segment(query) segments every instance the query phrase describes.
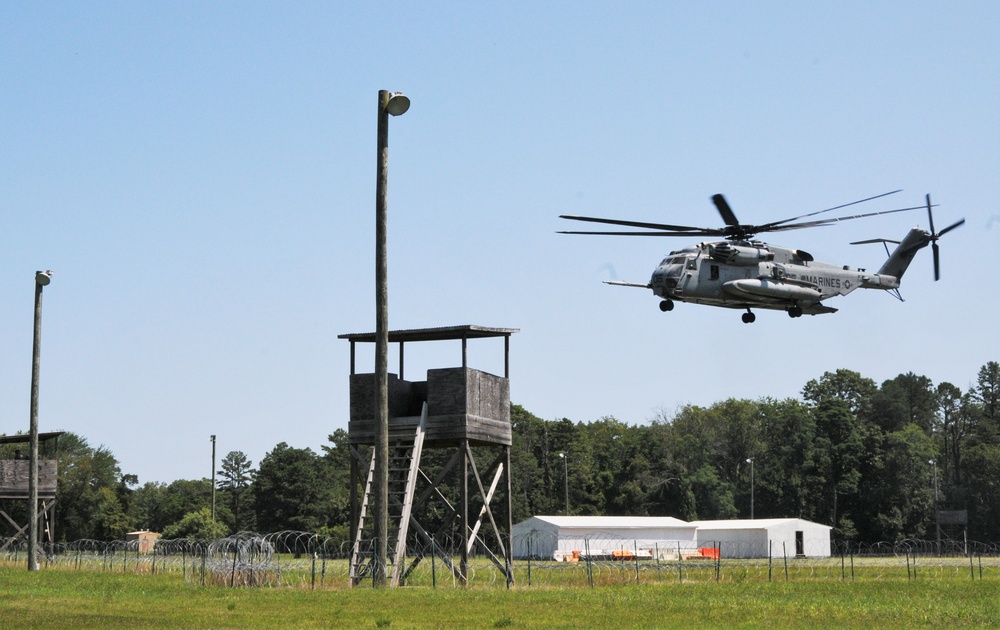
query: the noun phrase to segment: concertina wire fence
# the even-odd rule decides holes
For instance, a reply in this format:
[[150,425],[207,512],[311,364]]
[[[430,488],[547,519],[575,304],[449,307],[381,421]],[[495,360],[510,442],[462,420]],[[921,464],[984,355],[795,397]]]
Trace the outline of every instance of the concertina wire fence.
[[[753,545],[748,543],[632,540],[609,534],[571,541],[560,541],[545,532],[513,537],[515,583],[520,586],[598,586],[633,583],[738,582],[767,581],[917,579],[954,578],[981,580],[1000,580],[1000,545],[968,541],[907,540],[872,544],[833,542],[828,551],[817,548],[826,542],[804,541],[805,557],[798,556],[785,544]],[[111,541],[84,540],[44,545],[39,558],[43,568],[142,574],[180,573],[191,584],[239,587],[347,588],[350,584],[351,544],[308,532],[285,531],[266,535],[247,532],[212,541],[182,539]],[[461,582],[448,565],[459,567],[460,540],[435,540],[432,544],[408,547],[405,585],[413,587],[461,587]],[[487,555],[474,548],[468,567],[468,586],[507,586],[506,575]],[[27,562],[27,542],[0,538],[0,563],[13,567]],[[370,566],[365,566],[358,586],[373,586]],[[370,560],[373,540],[361,546]]]

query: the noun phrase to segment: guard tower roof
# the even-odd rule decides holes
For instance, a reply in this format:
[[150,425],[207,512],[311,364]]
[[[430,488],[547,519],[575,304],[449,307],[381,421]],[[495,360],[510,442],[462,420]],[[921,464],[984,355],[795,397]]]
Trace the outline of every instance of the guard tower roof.
[[[14,435],[6,435],[0,436],[0,444],[6,444],[29,443],[30,439],[30,434],[18,434]],[[58,431],[54,432],[42,432],[37,435],[40,442],[46,441],[50,439],[55,439],[66,433],[62,431]]]
[[[504,337],[504,377],[509,379],[509,342],[511,334],[518,333],[520,329],[488,327],[471,325],[453,326],[416,329],[407,329],[388,332],[388,342],[399,344],[399,377],[403,379],[403,360],[405,343],[410,342],[454,340],[462,340],[462,367],[467,368],[466,344],[468,339]],[[351,347],[351,374],[355,375],[355,343],[377,343],[376,333],[350,333],[338,335],[338,338],[350,341]]]
[[[389,331],[389,343],[404,342],[452,340],[478,338],[501,337],[508,337],[512,334],[519,332],[519,329],[486,327],[474,325],[453,326]],[[353,342],[370,343],[376,343],[376,333],[352,333],[342,334],[337,337]]]

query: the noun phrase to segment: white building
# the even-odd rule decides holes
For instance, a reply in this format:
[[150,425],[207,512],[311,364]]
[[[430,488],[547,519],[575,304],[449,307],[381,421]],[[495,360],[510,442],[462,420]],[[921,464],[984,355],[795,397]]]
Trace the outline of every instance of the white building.
[[710,547],[718,544],[721,558],[811,557],[818,558],[831,557],[830,535],[831,527],[798,518],[780,518],[774,519],[696,521],[690,524],[697,527],[698,547]]
[[699,549],[718,547],[721,558],[812,557],[827,557],[831,555],[829,526],[794,518],[687,522],[671,517],[557,516],[535,516],[512,526],[513,554],[516,559],[537,558],[571,561],[585,555],[597,558],[646,558],[675,559],[678,555],[699,554]]
[[537,558],[569,560],[588,554],[592,557],[657,557],[661,559],[676,558],[677,554],[696,553],[696,526],[672,517],[561,516],[535,516],[512,526],[513,554],[516,559]]

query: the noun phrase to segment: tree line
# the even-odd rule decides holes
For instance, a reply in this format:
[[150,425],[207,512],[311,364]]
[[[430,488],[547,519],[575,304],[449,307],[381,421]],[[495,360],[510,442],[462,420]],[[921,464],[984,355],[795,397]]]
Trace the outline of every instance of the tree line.
[[[539,419],[521,406],[512,405],[512,506],[514,523],[538,514],[672,516],[687,520],[754,518],[798,517],[833,526],[835,539],[865,542],[936,537],[935,508],[967,517],[967,525],[945,527],[944,535],[983,541],[1000,541],[1000,363],[985,364],[967,391],[908,372],[880,384],[848,369],[828,373],[803,385],[800,399],[726,399],[706,407],[687,405],[672,413],[661,410],[649,424],[633,425],[609,416],[590,422]],[[59,439],[58,496],[55,531],[58,540],[115,540],[136,529],[159,531],[166,538],[213,538],[244,530],[264,532],[298,529],[348,539],[350,456],[346,431],[338,428],[317,451],[278,443],[255,467],[243,452],[233,450],[221,459],[212,518],[212,482],[208,479],[140,483],[135,475],[123,473],[109,448],[90,446],[84,437],[69,432]],[[22,520],[26,501],[0,500],[1,510]],[[13,457],[8,446],[0,459]],[[436,454],[424,451],[431,465]]]

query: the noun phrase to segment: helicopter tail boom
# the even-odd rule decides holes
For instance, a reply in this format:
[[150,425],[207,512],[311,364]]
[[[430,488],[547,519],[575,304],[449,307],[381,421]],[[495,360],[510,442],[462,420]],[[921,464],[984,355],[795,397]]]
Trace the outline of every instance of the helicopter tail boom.
[[881,276],[891,276],[900,280],[912,261],[917,252],[931,243],[931,234],[921,228],[913,228],[892,252],[890,256],[882,266],[877,273]]

